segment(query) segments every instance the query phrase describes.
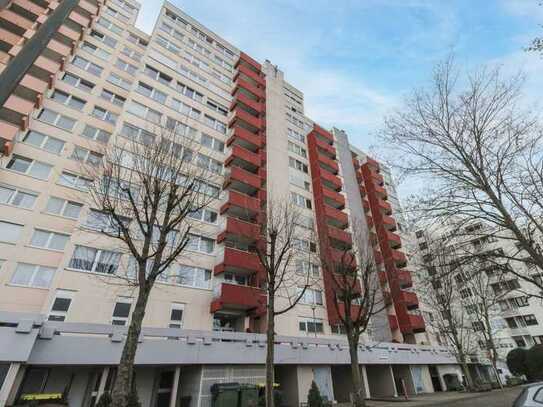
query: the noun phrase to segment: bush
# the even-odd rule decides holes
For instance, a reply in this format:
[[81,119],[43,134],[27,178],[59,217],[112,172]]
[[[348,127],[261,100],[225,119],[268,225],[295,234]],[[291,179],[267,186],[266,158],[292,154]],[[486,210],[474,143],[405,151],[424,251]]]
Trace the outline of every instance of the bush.
[[312,381],[310,389],[308,395],[308,407],[323,407],[324,403],[323,399],[320,393],[320,391],[315,381]]
[[543,344],[538,344],[530,348],[527,353],[527,357],[525,363],[530,380],[543,380]]
[[528,350],[521,348],[515,348],[508,353],[506,358],[506,362],[509,370],[516,376],[528,375],[527,359],[528,355]]

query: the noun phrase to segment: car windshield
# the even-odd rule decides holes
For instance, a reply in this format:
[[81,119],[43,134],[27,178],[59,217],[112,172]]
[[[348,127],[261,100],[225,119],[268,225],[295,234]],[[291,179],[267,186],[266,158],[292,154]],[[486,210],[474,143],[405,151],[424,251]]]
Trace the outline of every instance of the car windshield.
[[525,388],[519,395],[513,404],[513,407],[522,407],[524,404],[526,400],[529,390],[528,388]]

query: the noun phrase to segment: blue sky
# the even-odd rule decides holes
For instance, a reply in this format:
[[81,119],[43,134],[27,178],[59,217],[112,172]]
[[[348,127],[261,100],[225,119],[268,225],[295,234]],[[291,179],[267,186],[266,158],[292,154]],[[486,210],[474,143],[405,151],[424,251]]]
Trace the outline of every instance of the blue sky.
[[[304,92],[307,116],[327,127],[334,125],[347,131],[353,144],[367,150],[375,143],[375,136],[385,115],[397,106],[413,87],[424,85],[431,76],[433,66],[454,50],[459,67],[475,67],[484,64],[503,65],[505,72],[525,71],[528,79],[526,96],[529,103],[537,103],[543,88],[543,58],[522,50],[536,34],[543,34],[543,6],[539,6],[537,0],[307,0],[172,0],[177,6],[257,60],[269,59],[285,72],[287,80]],[[150,33],[161,4],[160,0],[142,0],[143,5],[137,26]]]

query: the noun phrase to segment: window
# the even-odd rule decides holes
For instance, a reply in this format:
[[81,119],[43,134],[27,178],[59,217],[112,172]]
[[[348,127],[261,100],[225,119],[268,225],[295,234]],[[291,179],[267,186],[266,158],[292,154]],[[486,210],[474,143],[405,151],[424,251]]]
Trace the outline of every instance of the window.
[[103,17],[101,17],[97,20],[97,24],[98,24],[115,33],[115,34],[122,35],[124,31],[123,28]]
[[301,215],[296,219],[296,225],[305,228],[312,230],[314,229],[314,226],[313,217],[312,217]]
[[110,102],[115,105],[119,106],[123,106],[126,100],[125,98],[118,95],[106,89],[103,89],[100,96],[101,98]]
[[21,235],[24,226],[19,224],[12,223],[4,221],[0,221],[0,242],[16,244],[19,239]]
[[92,182],[92,180],[84,177],[80,175],[73,174],[65,171],[63,171],[60,176],[58,181],[61,185],[72,188],[78,189],[84,191],[88,190],[89,187]]
[[44,150],[54,154],[60,154],[63,149],[65,144],[62,140],[34,131],[29,131],[23,136],[22,140],[23,142]]
[[159,29],[164,32],[172,36],[178,40],[183,42],[184,36],[181,32],[180,32],[169,25],[163,22],[159,28]]
[[318,333],[323,333],[324,331],[324,325],[321,319],[308,319],[304,318],[299,320],[299,330],[308,334],[311,333],[313,334]]
[[91,37],[103,43],[112,48],[115,48],[117,44],[117,40],[112,37],[109,36],[95,30],[92,30],[90,34]]
[[[322,291],[309,288],[307,288],[304,293],[300,301],[300,303],[304,304],[317,305],[322,305],[323,303]],[[297,291],[297,296],[301,295],[303,288],[298,288]]]
[[427,242],[421,242],[419,245],[419,249],[421,250],[425,250],[429,247],[428,246]]
[[69,239],[69,235],[39,229],[35,229],[32,237],[30,242],[31,246],[35,247],[48,249],[60,251],[64,250],[65,246]]
[[138,85],[136,91],[141,94],[154,100],[162,104],[165,104],[167,97],[165,93],[158,90],[142,82],[138,82]]
[[172,303],[171,306],[170,315],[170,319],[169,328],[181,328],[183,323],[184,304],[176,303]]
[[214,249],[214,244],[215,244],[214,240],[209,238],[194,234],[189,233],[188,238],[189,236],[189,242],[187,246],[187,250],[197,251],[209,254],[213,253]]
[[169,275],[162,273],[163,281],[169,282],[175,284],[192,287],[208,289],[211,288],[211,277],[212,275],[211,270],[202,268],[183,265],[180,265],[176,267],[172,267],[172,271]]
[[97,141],[103,143],[108,143],[109,140],[112,134],[106,131],[89,125],[86,125],[81,135],[86,138],[88,139]]
[[128,37],[128,41],[142,47],[146,47],[148,42],[143,39],[132,33],[129,33]]
[[305,143],[305,136],[299,132],[289,128],[287,129],[288,135],[288,137],[292,138],[292,139],[300,142]]
[[132,302],[131,298],[122,297],[118,297],[115,304],[112,315],[112,325],[124,326],[127,322],[130,314]]
[[226,134],[226,130],[227,126],[223,123],[206,114],[205,116],[204,114],[204,123],[209,126],[224,134]]
[[137,71],[137,67],[119,58],[116,60],[115,67],[117,68],[134,76]]
[[288,141],[288,150],[304,158],[307,158],[307,153],[306,149],[290,141]]
[[301,175],[298,175],[301,173],[297,172],[289,171],[289,183],[303,189],[307,191],[311,191],[311,186],[310,182],[306,180],[305,176]]
[[185,96],[189,98],[197,101],[202,103],[204,95],[187,86],[180,82],[177,82],[176,90]]
[[67,106],[74,109],[81,111],[87,102],[81,99],[67,93],[59,90],[55,90],[52,95],[51,98],[57,102]]
[[14,285],[41,288],[48,288],[54,276],[55,272],[54,268],[31,264],[23,263],[18,263],[15,271],[11,279],[10,283]]
[[303,172],[307,174],[308,172],[308,165],[298,160],[291,157],[289,157],[289,167],[290,167]]
[[529,296],[520,296],[522,297],[518,297],[510,299],[511,303],[515,305],[517,307],[525,307],[529,306]]
[[143,55],[137,51],[125,46],[121,52],[123,54],[136,61],[141,61]]
[[72,61],[73,65],[90,73],[91,74],[99,77],[102,73],[104,68],[100,66],[91,62],[86,59],[79,56],[75,56]]
[[127,80],[112,72],[109,76],[107,80],[111,83],[121,88],[126,90],[130,90],[132,83],[131,81]]
[[223,169],[223,167],[222,163],[203,154],[199,153],[198,152],[197,160],[196,162],[199,167],[206,169],[215,174],[221,174]]
[[71,85],[85,92],[86,92],[90,93],[93,89],[95,85],[92,83],[77,76],[70,73],[65,73],[62,79],[62,81]]
[[297,259],[295,263],[295,269],[297,273],[305,275],[309,273],[314,277],[318,277],[320,274],[319,270],[319,266],[308,261],[301,260]]
[[98,166],[102,163],[103,155],[79,146],[75,146],[70,158],[74,160],[94,166]]
[[202,112],[198,110],[174,98],[173,98],[171,102],[171,108],[183,114],[193,118],[195,119],[199,119]]
[[316,253],[316,243],[306,240],[302,239],[294,238],[293,242],[293,246],[295,249],[303,251],[308,252]]
[[149,77],[167,86],[170,86],[173,79],[169,76],[148,65],[146,65],[144,71],[145,74]]
[[78,270],[101,273],[108,274],[114,274],[118,268],[121,254],[116,252],[78,245],[76,245],[71,259],[69,265],[70,268]]
[[538,325],[538,322],[535,316],[536,315],[531,314],[529,315],[524,315],[523,317],[525,322],[527,326],[531,326]]
[[84,41],[81,46],[82,49],[87,52],[94,55],[95,56],[106,61],[110,60],[111,54],[111,53],[103,49],[98,47],[90,42]]
[[152,133],[143,129],[133,125],[125,122],[121,130],[121,135],[131,140],[133,140],[146,145],[153,143],[155,139],[155,135]]
[[291,192],[291,202],[300,207],[310,209],[312,208],[312,204],[310,199],[308,199],[301,195],[294,192]]
[[526,342],[523,337],[519,336],[514,336],[512,337],[518,347],[525,347],[527,346]]
[[73,119],[48,109],[44,109],[38,114],[38,119],[51,125],[59,127],[65,130],[71,131],[76,124],[76,120]]
[[470,288],[465,288],[459,291],[461,297],[465,299],[466,298],[470,297],[472,294]]
[[0,204],[5,204],[27,209],[31,209],[36,201],[38,194],[31,192],[24,191],[10,186],[4,185],[0,185]]
[[17,155],[13,155],[6,167],[7,168],[14,171],[34,177],[43,180],[47,180],[49,176],[53,166],[41,162]]
[[47,203],[45,211],[50,214],[57,215],[72,219],[78,219],[82,208],[83,204],[78,203],[64,199],[55,197],[50,197]]
[[484,326],[482,322],[480,321],[473,321],[472,323],[472,327],[474,330],[475,331],[482,331],[484,330]]
[[91,114],[95,117],[101,120],[105,121],[114,125],[118,119],[118,115],[101,107],[95,105]]
[[157,43],[162,47],[178,55],[182,54],[181,53],[181,50],[176,44],[172,42],[168,39],[160,35],[159,34],[156,38]]
[[186,136],[192,138],[196,136],[197,135],[197,131],[196,129],[186,125],[168,116],[166,124],[166,128],[171,129],[175,129],[175,133],[181,136]]
[[120,19],[121,20],[125,22],[127,22],[129,21],[129,17],[128,17],[114,9],[108,6],[104,10],[107,14]]
[[155,110],[134,101],[131,101],[128,105],[127,111],[141,118],[143,118],[153,123],[160,124],[161,119],[162,115],[161,113]]
[[223,152],[224,152],[224,148],[225,146],[224,142],[223,142],[204,133],[202,133],[201,136],[200,143],[205,146],[216,151]]
[[193,219],[202,221],[215,224],[217,223],[218,216],[217,212],[210,209],[204,208],[189,213],[188,216]]
[[[119,229],[118,225],[114,219],[109,215],[101,211],[95,209],[91,209],[87,217],[85,224],[86,227],[96,231],[103,231],[107,233],[119,233]],[[129,218],[121,217],[123,220],[123,224],[127,225],[131,222]]]
[[67,314],[73,298],[74,292],[72,291],[57,289],[55,299],[54,299],[49,313],[48,320],[51,321],[58,321],[60,322],[65,321]]
[[228,112],[228,109],[224,106],[216,102],[209,99],[208,99],[206,103],[207,106],[214,111],[224,116],[227,116]]

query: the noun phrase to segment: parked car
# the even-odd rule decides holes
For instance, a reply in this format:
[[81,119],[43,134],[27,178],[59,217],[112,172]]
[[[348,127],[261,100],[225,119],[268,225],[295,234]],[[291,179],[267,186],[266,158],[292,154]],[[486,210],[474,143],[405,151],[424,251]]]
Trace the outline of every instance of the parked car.
[[543,404],[543,383],[536,383],[528,386],[524,388],[517,398],[513,404],[513,407],[541,407]]

